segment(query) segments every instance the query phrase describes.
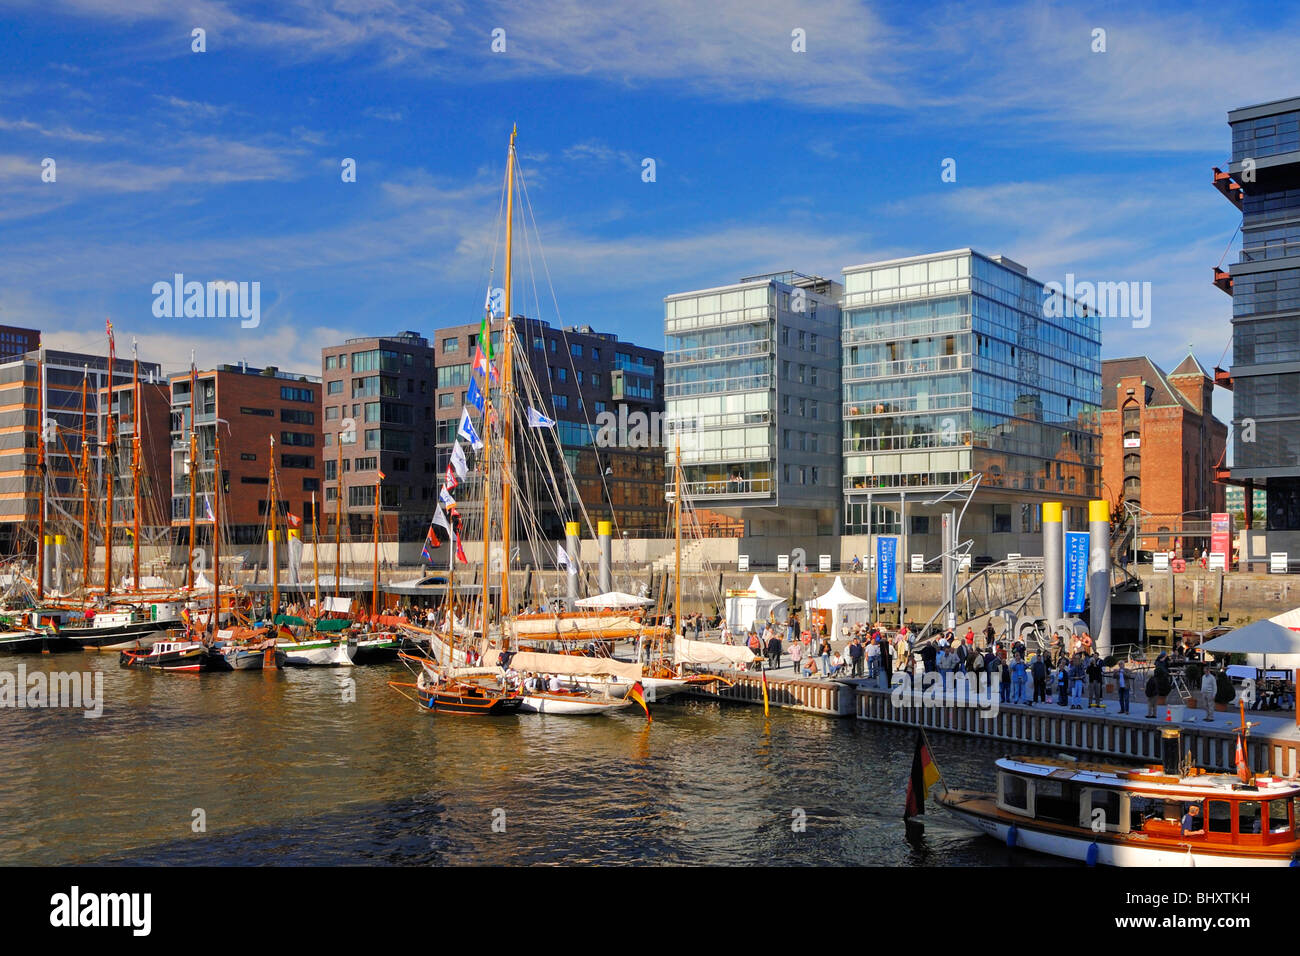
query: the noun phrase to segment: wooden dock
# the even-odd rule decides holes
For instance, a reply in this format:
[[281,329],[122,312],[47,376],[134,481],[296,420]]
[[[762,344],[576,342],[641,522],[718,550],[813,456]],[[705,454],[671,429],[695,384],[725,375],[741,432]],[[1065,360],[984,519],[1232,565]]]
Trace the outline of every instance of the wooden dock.
[[[1063,709],[1052,705],[999,704],[995,715],[986,716],[973,707],[897,707],[889,692],[852,681],[834,681],[768,676],[768,693],[771,706],[836,717],[853,716],[869,722],[1006,741],[1013,744],[1050,748],[1137,763],[1159,763],[1162,755],[1162,731],[1176,726],[1181,732],[1181,751],[1191,751],[1196,764],[1207,769],[1231,770],[1235,765],[1237,715],[1219,712],[1212,727],[1193,717],[1179,722],[1165,720],[1167,709],[1159,707],[1157,719],[1145,719],[1145,699],[1133,700],[1129,715]],[[1247,712],[1247,720],[1261,722],[1249,738],[1248,757],[1253,770],[1287,776],[1300,775],[1300,735],[1288,731],[1288,721]],[[734,682],[731,687],[719,683],[717,691],[697,687],[690,690],[690,697],[763,705],[762,676],[751,672],[719,672]],[[1112,698],[1107,705],[1118,706]]]

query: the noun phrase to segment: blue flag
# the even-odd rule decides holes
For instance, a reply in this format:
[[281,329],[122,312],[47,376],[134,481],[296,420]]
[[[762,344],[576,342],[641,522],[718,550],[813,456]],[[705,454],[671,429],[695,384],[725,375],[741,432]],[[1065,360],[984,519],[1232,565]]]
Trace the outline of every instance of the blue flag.
[[898,538],[890,536],[882,536],[877,539],[877,601],[881,603],[894,603],[898,601],[896,572],[896,562]]
[[477,377],[472,376],[467,393],[467,400],[478,412],[483,413],[485,406],[485,397],[479,385],[479,381]]
[[1065,573],[1063,603],[1063,613],[1080,613],[1084,610],[1088,565],[1090,536],[1088,532],[1066,532],[1065,551]]

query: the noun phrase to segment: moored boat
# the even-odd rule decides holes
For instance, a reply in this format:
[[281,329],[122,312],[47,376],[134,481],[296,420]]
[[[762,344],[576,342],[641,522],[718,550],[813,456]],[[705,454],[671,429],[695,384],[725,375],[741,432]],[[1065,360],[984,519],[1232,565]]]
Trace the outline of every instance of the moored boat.
[[997,789],[992,794],[951,788],[935,799],[962,823],[1014,846],[1073,860],[1119,866],[1288,866],[1300,861],[1297,814],[1300,782],[1269,776],[1254,776],[1246,784],[1236,775],[1154,766],[1134,767],[1077,761],[1064,757],[1010,757],[997,760]]
[[122,650],[119,657],[120,666],[140,669],[185,672],[224,671],[232,669],[221,653],[198,641],[169,641],[157,641],[148,649]]

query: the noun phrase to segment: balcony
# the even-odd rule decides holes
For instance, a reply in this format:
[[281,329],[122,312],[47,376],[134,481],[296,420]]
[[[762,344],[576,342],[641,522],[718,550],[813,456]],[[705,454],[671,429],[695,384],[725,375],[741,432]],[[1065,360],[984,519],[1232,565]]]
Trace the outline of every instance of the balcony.
[[[771,355],[772,343],[770,337],[744,342],[669,351],[664,354],[665,367],[692,363],[713,362],[729,359]],[[631,369],[645,374],[649,371],[646,366]]]
[[[754,498],[771,496],[773,489],[772,478],[757,478],[755,479],[739,479],[687,482],[682,485],[684,496],[691,499],[727,497],[732,498]],[[665,487],[671,493],[674,486],[670,484]]]
[[1214,273],[1213,284],[1222,291],[1231,296],[1233,293],[1233,280],[1229,272],[1216,266],[1213,271]]
[[1244,200],[1244,190],[1238,182],[1228,173],[1222,171],[1217,167],[1213,167],[1213,186],[1240,210],[1243,206]]
[[971,353],[954,354],[866,364],[845,366],[843,372],[843,382],[866,381],[875,379],[963,370],[971,368]]

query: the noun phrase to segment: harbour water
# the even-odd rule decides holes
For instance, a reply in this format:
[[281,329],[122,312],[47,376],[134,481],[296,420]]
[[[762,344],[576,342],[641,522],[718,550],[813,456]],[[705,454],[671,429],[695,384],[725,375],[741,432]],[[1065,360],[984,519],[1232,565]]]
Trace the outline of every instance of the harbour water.
[[[494,719],[428,715],[385,685],[408,674],[400,665],[193,675],[143,673],[118,668],[116,654],[25,658],[28,670],[103,672],[104,716],[86,720],[78,710],[0,710],[0,861],[7,864],[118,863],[169,864],[784,864],[929,866],[1060,864],[964,831],[932,806],[923,838],[908,843],[900,816],[915,734],[860,721],[774,710],[769,720],[758,707],[691,701],[653,705],[654,723],[628,709],[613,717],[573,718],[531,715]],[[932,741],[941,770],[953,786],[988,786],[998,743],[937,735]],[[0,668],[16,672],[15,657]]]

